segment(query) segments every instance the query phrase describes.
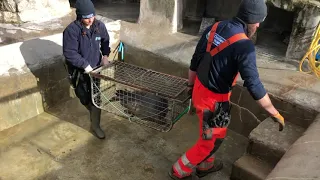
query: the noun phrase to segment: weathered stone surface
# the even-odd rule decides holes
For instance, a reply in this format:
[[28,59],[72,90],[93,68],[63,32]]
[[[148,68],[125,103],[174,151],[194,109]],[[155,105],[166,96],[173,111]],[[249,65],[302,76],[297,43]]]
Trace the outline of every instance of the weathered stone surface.
[[70,96],[70,87],[67,79],[66,72],[62,62],[63,62],[61,42],[61,35],[54,35],[40,39],[34,39],[1,47],[0,51],[3,56],[1,60],[0,78],[2,88],[0,90],[0,95],[1,113],[0,130],[6,129],[24,121],[41,113],[45,110],[67,100]]
[[216,18],[204,18],[206,17],[202,18],[201,24],[200,26],[199,33],[201,36],[206,29],[208,27],[216,22],[215,19]]
[[[231,122],[228,128],[246,137],[248,137],[251,131],[258,126],[261,121],[256,117],[256,115],[251,112],[250,109],[245,108],[240,105],[236,104],[238,102],[232,102],[231,116],[232,116]],[[233,91],[236,92],[238,91]]]
[[[312,122],[317,113],[312,107],[307,107],[300,104],[294,104],[297,103],[303,103],[302,99],[306,98],[308,95],[312,94],[312,97],[318,97],[317,93],[312,90],[295,90],[295,88],[313,86],[313,83],[317,82],[315,77],[306,78],[305,76],[299,78],[300,74],[292,75],[296,73],[290,72],[285,73],[282,79],[283,83],[280,85],[277,83],[273,83],[270,79],[277,79],[278,74],[266,73],[271,70],[266,71],[262,68],[259,70],[262,77],[262,81],[264,85],[269,93],[269,97],[276,108],[277,108],[287,121],[289,121],[297,125],[305,128],[309,126]],[[231,101],[238,104],[242,107],[250,110],[259,120],[263,120],[269,116],[266,111],[259,106],[249,93],[247,89],[239,84],[234,89],[233,94],[231,97]],[[288,102],[282,99],[288,93],[294,93],[295,98],[291,97]],[[314,102],[310,100],[304,104],[306,105]],[[318,88],[316,86],[312,88]],[[237,91],[240,92],[242,93],[237,93]],[[318,102],[313,101],[317,104]]]
[[306,5],[305,6],[297,11],[296,12],[296,16],[291,34],[286,56],[290,58],[301,59],[306,53],[309,47],[315,33],[315,32],[320,20],[320,9],[318,6]]
[[0,22],[10,23],[11,22],[29,22],[27,21],[38,22],[45,21],[64,16],[71,12],[70,5],[68,0],[60,0],[56,1],[44,0],[40,1],[36,0],[22,0],[18,1],[8,0],[2,0],[0,3]]
[[181,29],[183,25],[182,22],[182,10],[183,4],[182,0],[161,0],[163,1],[155,0],[142,0],[140,3],[140,9],[139,24],[144,25],[148,26],[146,27],[157,25],[157,27],[161,27],[162,31],[166,31],[175,33],[176,32]]
[[204,14],[205,8],[205,6],[206,0],[187,0],[182,2],[184,3],[183,7],[184,17],[185,18],[192,20],[200,21]]
[[251,132],[249,138],[250,140],[250,144],[248,148],[248,153],[249,153],[271,164],[276,165],[276,164],[290,147],[297,139],[301,136],[305,129],[295,125],[287,121],[284,130],[280,132],[278,129],[279,128],[278,124],[274,122],[271,118],[268,118],[261,123]]
[[0,11],[16,12],[17,12],[16,2],[13,0],[1,0],[0,3]]
[[49,108],[62,103],[72,97],[71,91],[68,80],[66,78],[66,72],[61,62],[58,62],[46,67],[42,67],[41,69],[31,70],[31,72],[23,74],[16,74],[12,73],[10,76],[0,77],[1,86],[0,95],[0,131],[6,129],[24,121],[25,120],[33,117],[43,112]]
[[320,5],[320,1],[318,0],[266,0],[267,3],[279,8],[289,11],[293,11],[306,5],[318,6]]
[[17,13],[7,12],[9,11],[2,11],[4,12],[0,12],[0,22],[3,23],[1,22],[10,23],[15,23],[20,21],[20,18]]
[[233,180],[264,180],[272,170],[273,166],[253,156],[247,154],[243,156],[234,163],[232,169],[232,173],[230,179]]
[[303,134],[290,148],[284,155],[273,170],[268,176],[265,180],[286,179],[306,179],[315,180],[320,178],[320,170],[319,172],[320,166],[319,162],[320,160],[320,150],[319,152],[320,145],[319,140],[320,120],[320,116],[319,114],[315,120]]

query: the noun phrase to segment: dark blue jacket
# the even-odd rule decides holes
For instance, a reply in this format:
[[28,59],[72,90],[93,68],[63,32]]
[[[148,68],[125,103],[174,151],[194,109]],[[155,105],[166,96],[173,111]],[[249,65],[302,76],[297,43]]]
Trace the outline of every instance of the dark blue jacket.
[[[266,93],[266,91],[260,80],[256,64],[256,54],[254,45],[251,40],[245,39],[247,40],[241,40],[231,45],[223,50],[213,57],[210,66],[210,71],[208,77],[205,81],[209,82],[207,88],[217,93],[227,93],[231,91],[232,87],[233,80],[237,73],[240,72],[241,77],[244,81],[244,85],[248,90],[254,99],[257,100],[261,99]],[[212,47],[212,49],[216,47],[219,43],[221,43],[232,36],[238,33],[247,33],[247,28],[245,23],[237,18],[220,22],[218,26],[216,31],[216,35]],[[207,42],[208,36],[212,26],[209,26],[204,32],[199,42],[198,43],[191,61],[190,70],[197,71],[197,66],[198,68],[200,62],[203,58],[206,51]],[[199,69],[197,73],[202,72]]]
[[[76,20],[67,26],[63,33],[63,53],[66,59],[67,64],[83,70],[85,68],[89,65],[93,68],[101,64],[101,54],[109,56],[110,52],[109,41],[109,36],[106,28],[104,23],[96,19],[90,28],[90,29],[85,28],[80,21]],[[101,43],[101,48],[99,47]]]

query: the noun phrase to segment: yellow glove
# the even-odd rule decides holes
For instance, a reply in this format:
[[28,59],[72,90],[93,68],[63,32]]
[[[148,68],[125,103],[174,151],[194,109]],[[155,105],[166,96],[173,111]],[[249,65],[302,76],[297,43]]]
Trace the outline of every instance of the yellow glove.
[[283,116],[278,112],[279,113],[275,115],[271,118],[276,122],[279,123],[279,131],[282,131],[283,130],[285,126],[285,122]]

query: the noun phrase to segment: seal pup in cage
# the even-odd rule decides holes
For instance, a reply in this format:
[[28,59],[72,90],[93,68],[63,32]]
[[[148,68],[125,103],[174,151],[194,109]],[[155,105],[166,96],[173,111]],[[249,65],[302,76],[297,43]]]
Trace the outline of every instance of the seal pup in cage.
[[126,109],[126,113],[132,116],[135,116],[142,120],[149,121],[159,124],[163,125],[167,124],[167,120],[166,118],[168,111],[168,100],[150,93],[139,91],[117,90],[116,91],[116,96],[115,96],[110,100],[111,102],[115,101],[119,101],[121,105],[125,107]]

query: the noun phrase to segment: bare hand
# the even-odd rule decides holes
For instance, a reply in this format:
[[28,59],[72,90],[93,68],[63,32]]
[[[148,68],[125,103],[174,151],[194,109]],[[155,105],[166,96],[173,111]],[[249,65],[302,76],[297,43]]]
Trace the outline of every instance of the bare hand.
[[101,61],[102,65],[104,65],[105,66],[109,64],[109,61],[107,56],[103,56],[102,59],[102,63]]

